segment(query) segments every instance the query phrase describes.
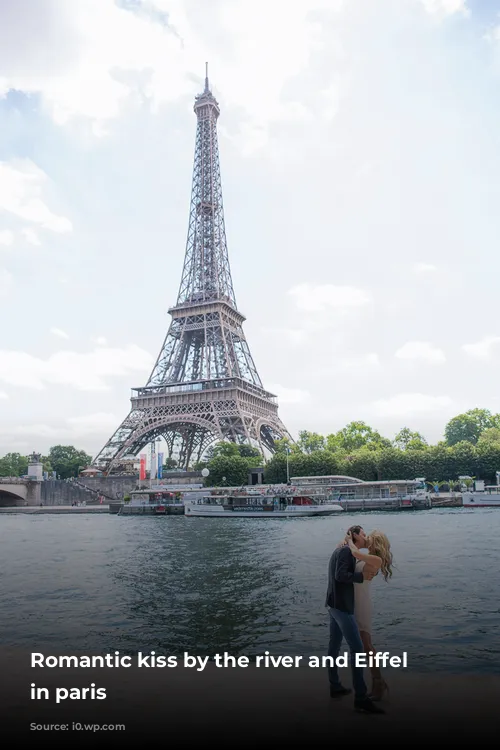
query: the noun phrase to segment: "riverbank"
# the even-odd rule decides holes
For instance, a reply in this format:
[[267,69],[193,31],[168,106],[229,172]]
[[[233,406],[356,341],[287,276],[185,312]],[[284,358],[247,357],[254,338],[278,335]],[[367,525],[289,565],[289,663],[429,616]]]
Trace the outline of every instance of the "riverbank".
[[[405,737],[413,742],[458,738],[462,740],[487,741],[496,736],[498,701],[500,697],[500,677],[493,675],[428,675],[390,669],[384,674],[390,686],[390,697],[380,704],[387,713],[382,716],[367,716],[354,713],[352,695],[337,701],[329,698],[326,670],[305,668],[217,668],[212,662],[201,672],[181,667],[173,669],[29,669],[30,653],[1,650],[0,657],[3,678],[0,701],[4,729],[28,730],[30,723],[84,723],[124,725],[121,735],[130,738],[159,738],[163,736],[231,740],[238,746],[263,739],[298,740],[308,743],[329,738],[333,741],[352,739],[359,732],[369,732],[369,743],[400,743]],[[53,700],[29,700],[29,685],[33,682],[47,688],[53,697],[57,687],[87,687],[92,683],[106,690],[106,699],[101,701],[64,701],[56,705]],[[88,733],[72,731],[71,745],[76,738],[88,740]],[[340,671],[343,684],[351,685],[349,670]]]
[[[117,514],[122,504],[118,501],[114,503],[79,506],[63,505],[0,507],[0,514],[23,514],[27,515],[40,514]],[[416,508],[401,506],[392,502],[382,502],[344,501],[340,503],[345,512],[366,512],[383,511],[387,512],[416,511],[428,510],[434,508],[455,508],[462,507],[461,500],[454,499],[445,501],[433,503],[431,508]],[[126,506],[124,515],[158,515],[154,509],[148,506],[138,512],[137,507]],[[177,507],[166,515],[184,515],[183,509],[179,510]]]
[[112,511],[109,505],[102,505],[70,506],[57,505],[49,506],[42,506],[6,507],[0,509],[0,514],[20,514],[28,515],[45,514],[101,514],[105,513],[108,514]]

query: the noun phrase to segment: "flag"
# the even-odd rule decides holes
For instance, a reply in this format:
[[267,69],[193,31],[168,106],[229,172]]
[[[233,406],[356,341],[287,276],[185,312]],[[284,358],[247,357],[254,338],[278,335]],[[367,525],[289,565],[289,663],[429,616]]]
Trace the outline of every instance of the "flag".
[[161,479],[162,477],[163,460],[164,454],[163,452],[159,452],[158,455],[158,478]]
[[140,454],[140,479],[141,481],[146,479],[146,454]]
[[156,453],[152,451],[151,456],[150,475],[150,479],[155,479],[157,475],[157,462]]

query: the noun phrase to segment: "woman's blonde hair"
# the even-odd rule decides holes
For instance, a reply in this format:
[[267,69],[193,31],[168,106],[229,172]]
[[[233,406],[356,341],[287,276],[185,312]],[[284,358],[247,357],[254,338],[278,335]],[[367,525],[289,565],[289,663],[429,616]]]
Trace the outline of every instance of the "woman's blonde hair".
[[392,570],[393,558],[388,537],[383,532],[375,530],[368,535],[367,544],[370,553],[380,558],[382,562],[380,569],[385,580],[387,581],[393,574]]

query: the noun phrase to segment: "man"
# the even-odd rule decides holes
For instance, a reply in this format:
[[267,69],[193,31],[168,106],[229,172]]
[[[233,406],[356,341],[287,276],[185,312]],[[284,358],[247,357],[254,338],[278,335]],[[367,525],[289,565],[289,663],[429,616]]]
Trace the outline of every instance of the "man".
[[[386,713],[370,700],[363,674],[363,668],[355,665],[355,653],[364,653],[364,648],[354,614],[354,583],[362,583],[364,579],[373,579],[373,573],[355,572],[356,561],[348,545],[337,547],[332,554],[329,565],[329,580],[325,606],[329,607],[330,623],[330,637],[328,655],[334,659],[339,656],[341,644],[344,637],[349,646],[354,690],[354,706],[356,710],[374,714]],[[342,686],[339,679],[337,666],[328,667],[331,697],[340,697],[348,694],[352,691]],[[360,526],[353,526],[348,530],[347,535],[359,549],[366,546],[366,534]]]

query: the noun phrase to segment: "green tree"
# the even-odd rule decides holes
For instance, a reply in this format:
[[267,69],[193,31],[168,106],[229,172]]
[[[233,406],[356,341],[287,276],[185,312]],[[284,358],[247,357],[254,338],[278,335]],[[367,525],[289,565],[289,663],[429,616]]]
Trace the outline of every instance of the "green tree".
[[221,456],[230,457],[239,455],[238,447],[236,443],[229,441],[220,441],[211,447],[211,451],[207,451],[207,457],[211,459]]
[[27,457],[15,452],[11,452],[6,454],[3,458],[0,458],[0,476],[7,477],[19,477],[27,474],[28,468],[28,459]]
[[316,451],[321,451],[325,449],[326,443],[325,438],[320,434],[304,430],[299,432],[299,439],[296,446],[303,452],[307,454],[310,454]]
[[78,476],[79,471],[83,470],[90,465],[92,458],[82,450],[78,450],[73,446],[66,446],[59,445],[51,447],[48,458],[53,470],[63,479]]
[[393,442],[393,446],[401,450],[424,450],[427,446],[427,442],[423,436],[418,432],[412,431],[407,427],[403,427],[396,436]]
[[264,470],[264,482],[267,484],[274,484],[283,483],[287,481],[286,458],[286,452],[283,450],[276,452],[266,464]]
[[450,455],[450,450],[445,443],[438,443],[437,445],[431,446],[426,450],[427,464],[427,471],[421,475],[423,476],[430,477],[437,477],[450,476],[453,472],[453,467]]
[[376,481],[378,477],[377,461],[379,453],[365,446],[358,450],[354,451],[342,459],[339,473],[361,479],[365,481]]
[[238,449],[239,455],[244,458],[256,458],[263,462],[263,457],[261,453],[257,448],[247,444],[239,444]]
[[466,441],[473,444],[477,443],[482,433],[487,429],[500,427],[500,414],[493,415],[488,409],[472,409],[451,419],[445,427],[445,434],[446,442],[450,447],[462,441]]
[[492,427],[488,428],[481,433],[477,443],[478,450],[483,446],[494,445],[500,445],[500,427]]
[[[476,476],[485,479],[490,484],[496,484],[496,471],[500,470],[500,444],[496,442],[489,443],[479,441],[477,447],[477,471]],[[472,476],[474,472],[463,472],[468,475]]]
[[263,458],[262,455],[258,449],[248,444],[238,444],[231,441],[221,441],[216,443],[207,450],[205,459],[210,460],[218,456],[224,456],[228,457],[235,456],[239,456],[245,458],[259,458],[262,462]]
[[168,471],[169,470],[174,469],[177,467],[178,463],[176,460],[171,457],[167,457],[164,462],[163,467],[163,469]]
[[249,458],[244,458],[238,455],[217,455],[208,462],[207,467],[210,473],[205,483],[210,486],[239,486],[248,484],[248,471],[255,466],[255,459]]
[[464,440],[457,443],[448,449],[448,462],[449,476],[454,478],[459,476],[476,475],[477,463],[477,450],[475,446],[469,442]]
[[382,436],[379,432],[362,421],[355,421],[348,424],[334,435],[327,436],[327,447],[331,450],[341,450],[349,453],[364,446],[375,450],[377,449],[391,446],[390,441]]

